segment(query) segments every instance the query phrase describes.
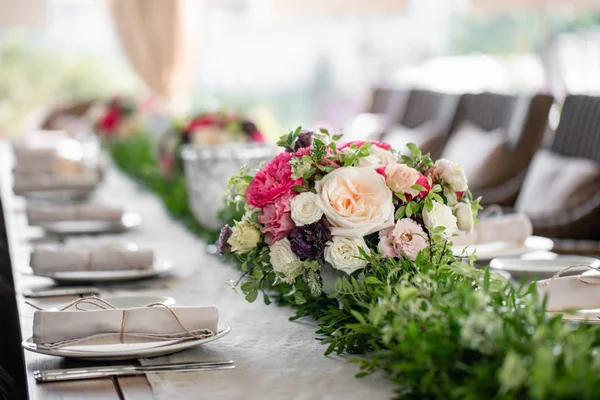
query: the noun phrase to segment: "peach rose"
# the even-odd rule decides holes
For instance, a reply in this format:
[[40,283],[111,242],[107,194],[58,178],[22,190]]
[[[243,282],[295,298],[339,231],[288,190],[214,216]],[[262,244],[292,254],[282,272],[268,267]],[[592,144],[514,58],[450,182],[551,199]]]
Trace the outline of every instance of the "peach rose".
[[353,238],[360,238],[371,233],[376,232],[394,225],[394,218],[393,193],[387,186],[383,177],[370,167],[347,167],[337,169],[324,176],[322,180],[316,182],[317,197],[316,202],[327,218],[331,226],[331,233],[335,236],[343,236]]
[[411,188],[416,184],[420,176],[419,172],[415,169],[403,164],[395,163],[387,165],[385,171],[387,184],[393,192],[407,194],[413,197],[417,196],[420,191]]

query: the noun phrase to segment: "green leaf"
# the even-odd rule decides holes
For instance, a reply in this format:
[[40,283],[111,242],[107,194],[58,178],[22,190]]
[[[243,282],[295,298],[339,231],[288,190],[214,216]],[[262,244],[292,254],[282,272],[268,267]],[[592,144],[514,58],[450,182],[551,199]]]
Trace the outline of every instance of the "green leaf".
[[411,188],[414,190],[416,190],[420,192],[425,190],[425,187],[421,186],[421,185],[416,184],[411,186]]
[[327,152],[325,143],[320,139],[316,137],[313,141],[313,146],[311,150],[311,156],[316,164],[320,164],[323,159],[326,156]]
[[245,297],[246,301],[253,303],[256,299],[258,295],[258,291],[257,290],[253,290],[253,291],[247,293]]
[[413,143],[407,143],[407,147],[411,153],[412,154],[416,157],[420,157],[422,153],[418,146]]
[[369,276],[365,278],[365,283],[370,284],[383,284],[377,277],[373,276]]

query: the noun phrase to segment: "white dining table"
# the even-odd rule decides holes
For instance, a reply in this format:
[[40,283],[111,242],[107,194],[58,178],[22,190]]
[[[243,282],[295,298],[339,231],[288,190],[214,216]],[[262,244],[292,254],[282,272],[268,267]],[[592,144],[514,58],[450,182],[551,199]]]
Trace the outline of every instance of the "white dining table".
[[[233,359],[236,364],[235,370],[154,374],[143,376],[38,384],[33,378],[33,370],[104,365],[97,362],[72,360],[24,352],[30,399],[199,399],[203,398],[224,399],[342,399],[357,398],[384,399],[393,397],[395,386],[381,374],[358,379],[353,376],[359,371],[357,364],[348,362],[350,357],[324,356],[325,347],[316,338],[317,323],[308,317],[292,322],[287,319],[294,314],[293,308],[246,302],[242,294],[234,291],[227,282],[239,279],[240,272],[217,257],[206,252],[206,244],[170,217],[157,197],[109,165],[105,179],[92,196],[92,200],[139,213],[144,218],[141,226],[129,232],[96,236],[68,236],[61,241],[69,246],[110,244],[132,242],[155,251],[156,257],[174,262],[177,268],[171,276],[118,285],[110,284],[100,287],[101,295],[152,295],[171,296],[179,305],[216,305],[219,309],[221,322],[231,325],[233,331],[221,340],[168,356],[143,360],[142,364],[186,362],[215,359]],[[23,291],[48,286],[54,282],[46,278],[23,275],[22,271],[29,261],[30,252],[35,243],[44,241],[43,231],[27,225],[25,214],[26,200],[12,194],[12,154],[7,143],[0,143],[0,190],[8,234],[23,339],[31,336],[33,308],[24,303],[28,300],[41,308],[50,308],[73,301],[77,297],[59,297],[43,299],[24,299]]]

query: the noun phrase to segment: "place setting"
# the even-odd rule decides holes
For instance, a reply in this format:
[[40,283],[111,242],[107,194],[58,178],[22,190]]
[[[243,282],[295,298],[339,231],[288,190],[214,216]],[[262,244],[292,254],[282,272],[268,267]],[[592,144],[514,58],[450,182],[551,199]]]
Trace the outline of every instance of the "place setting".
[[[46,355],[96,361],[120,361],[161,356],[185,350],[221,339],[231,331],[231,327],[219,320],[218,308],[211,306],[180,306],[170,297],[149,295],[145,296],[84,297],[53,309],[45,310],[31,303],[27,303],[35,309],[33,317],[33,335],[22,342],[24,350]],[[167,372],[187,372],[236,368],[232,360],[218,360],[191,363],[158,365],[142,367],[138,365],[123,365],[55,370],[35,371],[34,378],[39,382],[48,382],[68,380],[92,379],[109,376],[120,376]]]
[[90,284],[123,283],[133,281],[167,276],[174,272],[174,266],[172,262],[155,258],[154,251],[141,248],[131,243],[94,247],[89,245],[87,249],[82,249],[82,246],[48,245],[34,247],[30,257],[30,265],[22,269],[23,274],[49,278],[61,285]]

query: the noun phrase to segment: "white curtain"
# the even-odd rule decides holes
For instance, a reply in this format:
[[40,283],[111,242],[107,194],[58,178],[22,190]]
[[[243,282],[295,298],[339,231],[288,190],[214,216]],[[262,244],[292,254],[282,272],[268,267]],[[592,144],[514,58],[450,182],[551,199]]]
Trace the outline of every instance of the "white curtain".
[[205,15],[204,0],[109,0],[110,10],[125,52],[133,68],[153,93],[165,101],[174,109],[185,108],[192,90],[200,45],[202,19]]

